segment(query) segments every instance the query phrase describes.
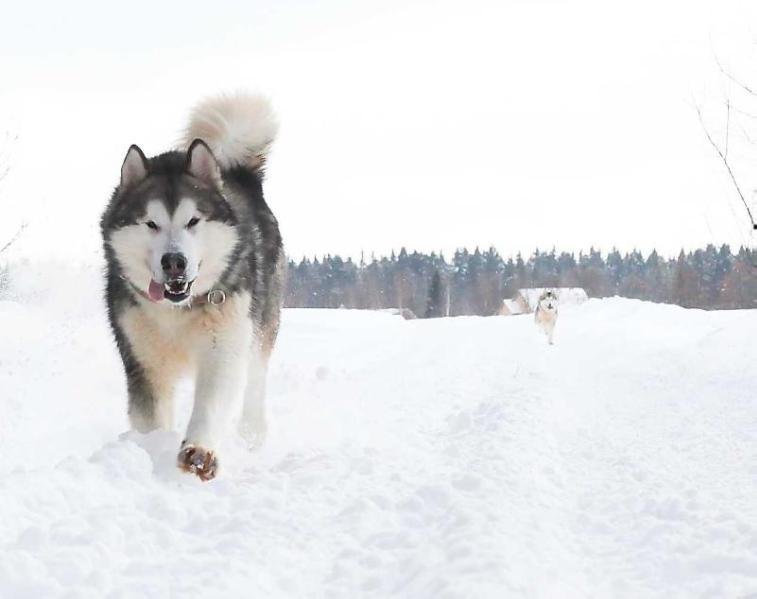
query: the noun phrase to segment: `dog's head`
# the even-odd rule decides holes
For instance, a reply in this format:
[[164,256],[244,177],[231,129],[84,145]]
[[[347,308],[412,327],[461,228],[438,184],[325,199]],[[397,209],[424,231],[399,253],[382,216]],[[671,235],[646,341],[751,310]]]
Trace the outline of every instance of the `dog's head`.
[[544,311],[548,312],[552,312],[556,311],[557,307],[557,297],[556,293],[552,290],[546,290],[540,295],[539,300],[539,308]]
[[171,152],[149,159],[134,145],[128,150],[121,169],[121,181],[102,220],[103,237],[120,269],[121,276],[156,302],[167,300],[176,304],[186,303],[193,294],[208,292],[222,275],[238,239],[235,216],[222,192],[223,186],[220,169],[209,147],[200,140],[195,140],[186,152]]

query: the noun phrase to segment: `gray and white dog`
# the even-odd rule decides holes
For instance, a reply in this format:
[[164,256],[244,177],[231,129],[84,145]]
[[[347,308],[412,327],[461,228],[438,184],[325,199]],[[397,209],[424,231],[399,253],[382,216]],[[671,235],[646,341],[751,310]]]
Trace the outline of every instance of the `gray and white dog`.
[[535,312],[535,322],[547,336],[549,345],[553,345],[553,336],[558,314],[557,294],[552,290],[546,290],[540,295]]
[[218,469],[217,447],[238,418],[240,432],[252,445],[262,442],[266,429],[264,400],[267,364],[277,336],[286,262],[278,224],[263,196],[262,183],[267,154],[278,128],[269,104],[260,97],[240,94],[209,99],[194,109],[180,148],[148,159],[135,144],[129,148],[121,169],[121,179],[100,221],[107,267],[107,304],[110,321],[124,365],[128,391],[128,413],[132,427],[140,432],[173,428],[173,391],[178,378],[189,373],[196,379],[193,411],[178,456],[179,467],[205,480],[213,479]]

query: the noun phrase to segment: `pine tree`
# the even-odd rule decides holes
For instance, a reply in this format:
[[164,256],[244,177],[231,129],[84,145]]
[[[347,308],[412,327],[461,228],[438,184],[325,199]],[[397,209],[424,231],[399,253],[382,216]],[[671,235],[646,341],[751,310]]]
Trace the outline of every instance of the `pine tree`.
[[536,251],[526,263],[520,254],[505,261],[492,246],[482,253],[477,247],[473,253],[464,248],[456,251],[451,264],[447,264],[442,254],[414,252],[410,254],[403,248],[400,253],[378,259],[372,255],[370,263],[356,263],[337,255],[289,262],[289,280],[285,301],[287,306],[321,308],[342,306],[373,309],[393,307],[410,308],[416,315],[429,312],[429,299],[435,295],[434,281],[438,272],[442,291],[442,313],[490,315],[500,307],[502,298],[513,297],[519,288],[538,286],[568,286],[583,286],[592,297],[616,294],[652,301],[676,303],[687,307],[714,308],[736,308],[757,307],[757,259],[752,251],[742,247],[735,256],[726,244],[717,249],[712,245],[688,254],[681,252],[677,259],[664,260],[653,250],[646,259],[636,249],[622,257],[617,250],[610,251],[605,262],[600,253],[592,248],[587,255],[580,251],[577,262],[572,254]]
[[429,289],[427,304],[425,315],[426,318],[435,318],[444,316],[445,295],[442,283],[442,279],[439,270],[436,270],[433,275]]

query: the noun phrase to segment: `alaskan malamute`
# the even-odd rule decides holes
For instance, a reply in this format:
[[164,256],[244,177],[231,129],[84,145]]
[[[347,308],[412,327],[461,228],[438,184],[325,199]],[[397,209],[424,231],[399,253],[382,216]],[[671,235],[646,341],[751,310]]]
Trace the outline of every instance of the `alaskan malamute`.
[[217,474],[219,442],[238,418],[240,431],[251,444],[260,444],[266,431],[264,400],[267,365],[278,331],[285,263],[282,241],[277,222],[263,197],[262,184],[267,154],[278,128],[269,104],[263,98],[240,94],[211,99],[194,108],[180,148],[148,159],[137,145],[130,146],[121,169],[121,179],[100,222],[107,265],[107,303],[110,321],[124,365],[128,391],[128,412],[132,428],[142,432],[173,427],[173,390],[178,377],[190,372],[196,381],[193,411],[178,456],[178,466],[206,481]]
[[557,296],[553,290],[546,290],[540,295],[535,312],[535,322],[543,331],[547,335],[549,344],[553,345],[553,335],[558,313],[557,306]]

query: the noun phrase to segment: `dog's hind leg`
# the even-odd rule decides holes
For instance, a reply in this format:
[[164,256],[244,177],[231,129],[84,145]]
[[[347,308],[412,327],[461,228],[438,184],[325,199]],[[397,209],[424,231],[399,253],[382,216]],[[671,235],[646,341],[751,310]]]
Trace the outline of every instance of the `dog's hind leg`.
[[241,418],[239,425],[240,434],[251,449],[258,448],[264,442],[267,432],[267,418],[265,398],[266,394],[266,385],[268,362],[268,356],[266,352],[255,348],[248,367],[248,375]]
[[266,397],[267,375],[269,360],[278,335],[280,319],[280,311],[279,300],[283,276],[282,272],[287,266],[282,254],[278,267],[276,282],[277,287],[271,290],[271,296],[264,309],[261,326],[256,329],[256,338],[248,368],[248,376],[243,408],[239,426],[239,432],[250,449],[257,449],[264,443],[268,430],[268,416],[266,406]]

